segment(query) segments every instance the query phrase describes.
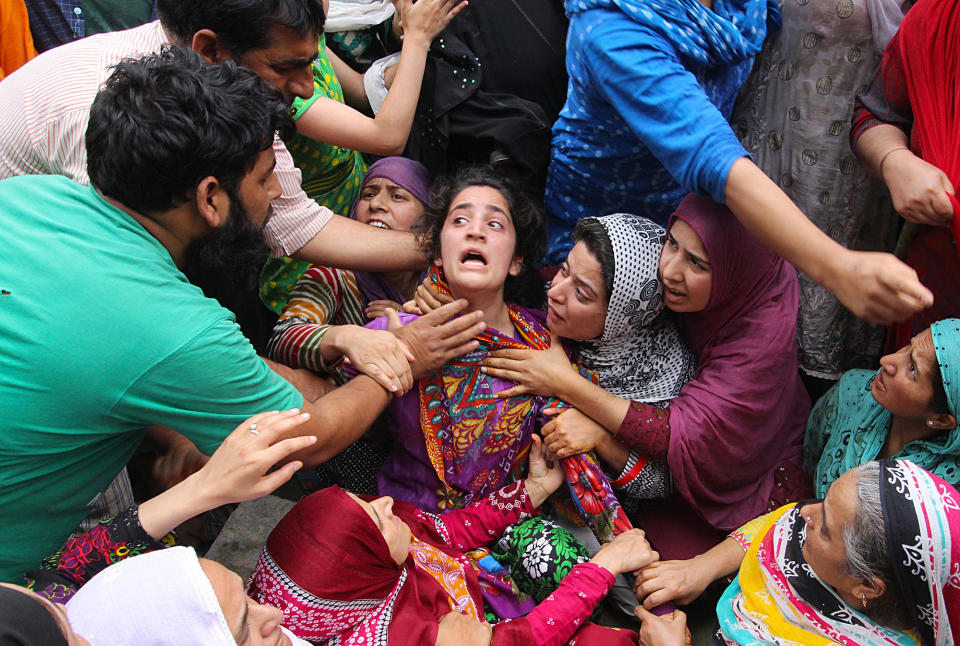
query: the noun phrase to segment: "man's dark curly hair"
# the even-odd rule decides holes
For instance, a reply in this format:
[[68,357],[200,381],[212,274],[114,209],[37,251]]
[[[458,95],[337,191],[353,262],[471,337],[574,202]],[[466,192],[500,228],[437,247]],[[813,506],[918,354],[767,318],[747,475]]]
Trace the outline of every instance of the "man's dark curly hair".
[[472,186],[488,186],[498,191],[506,200],[516,235],[515,255],[522,259],[522,269],[517,276],[507,276],[505,283],[504,300],[528,307],[543,308],[545,298],[544,283],[538,271],[546,246],[546,230],[543,215],[532,199],[510,180],[487,166],[469,166],[435,180],[432,186],[430,200],[416,228],[420,245],[427,257],[433,259],[440,253],[440,235],[453,199],[463,190]]
[[212,65],[188,48],[168,47],[158,54],[119,62],[92,105],[86,139],[90,182],[104,194],[145,215],[167,210],[191,198],[203,177],[214,176],[229,194],[235,194],[243,177],[253,169],[259,153],[272,146],[275,131],[284,139],[294,134],[294,124],[282,95],[249,70],[229,61]]
[[235,58],[253,49],[261,49],[271,46],[270,28],[274,25],[288,27],[298,32],[301,37],[322,33],[325,19],[321,0],[158,0],[157,6],[160,22],[178,44],[190,46],[195,32],[205,29],[212,30]]

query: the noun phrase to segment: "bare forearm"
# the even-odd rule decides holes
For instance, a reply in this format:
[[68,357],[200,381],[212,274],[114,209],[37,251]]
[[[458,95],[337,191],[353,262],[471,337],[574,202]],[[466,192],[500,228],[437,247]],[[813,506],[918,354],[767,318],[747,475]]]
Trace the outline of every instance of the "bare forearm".
[[817,228],[782,191],[752,162],[746,158],[739,158],[731,168],[725,188],[726,204],[744,226],[767,246],[823,285],[829,273],[827,265],[835,258],[845,254],[846,250]]
[[[726,204],[744,226],[766,245],[836,295],[843,304],[858,316],[876,323],[889,323],[901,320],[933,303],[933,294],[919,282],[916,272],[889,254],[848,250],[819,230],[763,172],[746,158],[739,158],[732,167],[726,183]],[[943,192],[949,185],[941,171],[931,167],[938,190],[932,191],[939,201],[947,202]],[[929,166],[906,151],[902,151],[892,159],[908,160]]]
[[384,230],[357,222],[341,216],[335,216],[311,240],[293,256],[298,259],[321,265],[354,270],[377,272],[418,270],[424,268],[427,262],[413,235],[407,232]]
[[390,401],[391,395],[372,378],[361,374],[346,384],[333,390],[316,401],[304,404],[303,411],[311,414],[310,422],[296,429],[291,436],[314,435],[319,439],[308,449],[292,456],[291,459],[301,459],[307,467],[320,464],[332,457],[363,435]]
[[391,149],[383,154],[400,154],[403,150],[410,132],[419,98],[430,41],[424,36],[411,34],[404,38],[398,64],[389,69],[390,75],[389,91],[374,119],[377,131],[381,133],[380,140]]
[[160,494],[140,504],[138,511],[140,523],[145,532],[155,540],[159,540],[168,533],[187,520],[227,502],[214,500],[207,496],[207,492],[197,485],[199,477],[194,474]]
[[294,369],[262,357],[268,367],[296,388],[303,397],[305,402],[312,402],[327,394],[333,387],[332,383],[326,379],[321,377],[306,369]]
[[630,450],[621,442],[611,435],[603,439],[595,448],[597,455],[617,473],[622,472],[629,458]]
[[332,66],[343,91],[345,102],[352,107],[358,110],[369,110],[369,105],[363,85],[363,76],[343,61],[327,46],[326,55]]
[[906,134],[898,127],[887,124],[881,124],[867,130],[857,139],[854,151],[867,173],[876,178],[881,178],[882,164],[887,155],[896,150],[905,148],[909,150],[909,144]]
[[589,417],[612,433],[616,432],[622,424],[630,405],[630,401],[611,394],[590,381],[581,377],[578,372],[572,371],[560,379],[556,396]]
[[346,328],[355,328],[359,326],[335,325],[328,328],[325,332],[321,340],[319,349],[323,361],[328,365],[332,364],[344,356],[345,350],[342,341]]
[[[404,150],[413,122],[419,97],[429,45],[429,39],[424,34],[412,34],[404,38],[400,61],[390,68],[391,86],[378,111],[372,118],[354,109],[356,100],[346,106],[329,99],[319,99],[296,121],[299,134],[330,144],[379,155],[398,155]],[[366,104],[362,76],[341,62],[344,69],[342,83],[346,95],[359,90]],[[331,56],[331,62],[338,60]]]
[[745,553],[743,548],[734,538],[728,537],[706,552],[693,558],[708,580],[708,583],[736,572],[742,564]]

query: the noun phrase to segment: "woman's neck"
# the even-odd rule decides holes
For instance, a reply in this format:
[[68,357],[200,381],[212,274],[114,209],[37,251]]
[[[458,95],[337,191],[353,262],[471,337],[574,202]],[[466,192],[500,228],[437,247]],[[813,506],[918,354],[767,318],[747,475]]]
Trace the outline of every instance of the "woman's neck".
[[505,335],[515,336],[516,334],[508,309],[504,301],[502,288],[494,294],[470,294],[460,293],[454,286],[450,286],[452,294],[457,298],[465,298],[469,301],[464,313],[479,311],[483,312],[483,320],[487,326],[496,330]]
[[383,274],[384,280],[400,293],[408,299],[414,298],[416,288],[419,283],[420,272],[391,272]]
[[894,415],[888,434],[878,458],[890,458],[900,453],[907,444],[914,441],[928,439],[937,434],[940,430],[926,426],[923,419],[902,418]]

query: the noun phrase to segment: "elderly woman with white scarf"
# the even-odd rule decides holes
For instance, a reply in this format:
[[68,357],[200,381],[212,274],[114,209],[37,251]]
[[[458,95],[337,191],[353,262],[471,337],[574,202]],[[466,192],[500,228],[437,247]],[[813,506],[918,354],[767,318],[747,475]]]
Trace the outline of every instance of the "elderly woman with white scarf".
[[0,643],[23,646],[249,646],[264,644],[279,646],[307,646],[307,642],[299,639],[280,625],[284,615],[274,607],[257,603],[246,596],[241,578],[215,562],[198,558],[192,548],[175,547],[144,554],[116,563],[97,575],[72,598],[65,608],[26,589],[0,583]]

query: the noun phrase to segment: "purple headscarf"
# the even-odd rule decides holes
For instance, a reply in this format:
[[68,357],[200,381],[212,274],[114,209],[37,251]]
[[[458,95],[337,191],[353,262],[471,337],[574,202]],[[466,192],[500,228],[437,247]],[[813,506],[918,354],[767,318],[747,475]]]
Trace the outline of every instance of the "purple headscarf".
[[[404,157],[394,156],[380,159],[369,167],[361,182],[361,189],[349,213],[350,219],[355,219],[357,206],[360,201],[363,187],[371,180],[377,178],[385,178],[397,184],[409,192],[424,205],[428,203],[431,182],[427,169],[419,162]],[[391,300],[400,304],[409,299],[410,294],[401,294],[379,273],[364,272],[356,271],[355,275],[364,303],[376,300]]]
[[811,404],[799,377],[795,337],[799,290],[795,269],[749,233],[726,207],[692,194],[683,199],[669,220],[682,219],[700,237],[710,262],[712,287],[709,301],[702,311],[678,315],[679,325],[698,361],[694,378],[687,382],[670,406],[671,431],[668,462],[679,492],[714,528],[730,530],[765,512],[777,467],[789,459],[801,465],[802,436]]

